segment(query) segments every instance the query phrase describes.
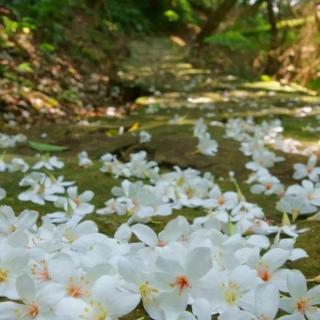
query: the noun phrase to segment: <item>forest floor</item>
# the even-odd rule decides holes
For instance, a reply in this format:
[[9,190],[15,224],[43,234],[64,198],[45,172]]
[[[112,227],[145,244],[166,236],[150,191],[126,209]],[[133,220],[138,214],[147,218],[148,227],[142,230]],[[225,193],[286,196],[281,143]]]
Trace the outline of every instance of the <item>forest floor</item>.
[[[189,61],[187,49],[168,38],[148,38],[143,41],[133,41],[130,45],[130,55],[118,67],[118,76],[124,86],[139,88],[138,95],[130,114],[113,116],[111,110],[108,116],[92,117],[74,124],[40,124],[28,129],[9,128],[4,131],[24,133],[30,140],[69,147],[66,151],[57,154],[65,163],[65,168],[54,173],[75,181],[81,190],[91,189],[95,194],[94,203],[97,208],[101,208],[106,200],[110,198],[112,186],[119,185],[122,181],[100,172],[99,157],[108,152],[117,154],[119,159],[128,160],[130,153],[141,150],[147,150],[148,159],[158,162],[161,170],[165,171],[177,165],[183,168],[191,167],[204,172],[209,171],[214,175],[222,189],[236,189],[228,178],[229,171],[234,171],[237,180],[247,200],[258,204],[263,208],[268,219],[277,223],[281,222],[282,214],[275,209],[276,196],[252,195],[245,181],[250,173],[244,166],[250,160],[239,151],[239,143],[224,137],[224,129],[221,125],[231,118],[252,116],[258,123],[263,120],[280,119],[284,127],[284,136],[298,141],[305,147],[319,143],[319,132],[311,132],[304,130],[309,126],[315,128],[320,126],[320,98],[309,91],[297,86],[283,86],[275,81],[247,83],[230,75],[220,75],[193,65]],[[297,246],[306,249],[310,257],[294,264],[294,266],[304,271],[307,277],[311,278],[320,274],[320,223],[298,219],[298,226],[302,228],[306,227],[311,229],[299,237]],[[0,173],[1,186],[7,190],[8,195],[4,203],[12,206],[17,212],[26,208],[35,209],[44,214],[55,210],[51,205],[40,206],[17,201],[17,196],[22,190],[17,186],[24,173]],[[219,144],[218,154],[214,157],[202,155],[196,152],[196,139],[192,136],[194,122],[201,117],[205,118],[212,136]],[[296,183],[292,178],[294,163],[308,161],[304,156],[274,151],[285,157],[285,161],[277,163],[270,171],[286,185],[290,185]],[[88,217],[97,222],[101,231],[110,236],[126,218],[119,216],[98,216],[93,214]],[[30,164],[34,163],[35,152],[26,144],[6,151],[4,158],[9,159],[15,156],[21,156]],[[77,154],[83,150],[87,151],[94,164],[91,168],[79,169]],[[203,210],[195,209],[174,210],[174,216],[183,215],[190,219],[203,215]],[[138,131],[146,129],[152,136],[152,140],[144,144],[139,143]],[[173,216],[158,218],[153,227],[158,230]],[[134,314],[126,319],[136,319],[145,314],[137,309]],[[120,127],[124,128],[123,134],[117,134]]]

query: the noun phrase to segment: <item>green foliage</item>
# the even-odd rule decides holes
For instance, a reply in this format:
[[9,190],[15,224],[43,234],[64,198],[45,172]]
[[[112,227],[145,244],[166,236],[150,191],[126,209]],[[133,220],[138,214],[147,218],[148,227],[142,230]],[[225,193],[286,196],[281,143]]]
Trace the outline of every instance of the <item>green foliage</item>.
[[18,31],[19,27],[19,26],[18,22],[14,21],[9,18],[5,16],[2,17],[3,21],[4,31],[5,29],[6,34],[10,35],[14,34]]
[[181,18],[182,22],[194,22],[194,13],[189,1],[187,0],[175,0],[177,1],[173,1],[173,7],[177,9],[176,10]]
[[167,10],[164,12],[164,16],[168,19],[169,22],[175,22],[179,20],[179,16],[175,11],[171,10]]
[[21,73],[33,73],[33,69],[30,63],[24,62],[26,63],[22,63],[17,66],[17,71]]
[[226,48],[232,51],[241,50],[247,50],[254,49],[255,47],[254,43],[249,39],[239,32],[235,31],[226,31],[228,32],[213,35],[205,39],[205,42],[215,44]]
[[63,100],[70,102],[77,102],[79,99],[79,94],[77,90],[75,89],[67,89],[62,92],[59,97],[62,101]]
[[46,42],[42,43],[41,43],[39,47],[42,52],[46,54],[51,54],[55,52],[56,51],[56,47],[53,44]]
[[308,84],[308,88],[309,88],[318,92],[320,92],[320,78],[318,78],[311,80]]
[[7,27],[13,31],[21,25],[33,29],[37,28],[46,36],[48,40],[59,43],[64,40],[64,33],[63,25],[72,20],[74,6],[81,7],[83,1],[63,0],[17,0],[7,6],[16,14],[18,21],[17,23],[16,21],[7,23]]
[[[134,2],[127,0],[110,0],[105,6],[106,13],[109,17],[108,21],[114,25],[117,25],[117,29],[136,31],[140,31],[152,28],[152,21],[149,20],[147,14],[151,9],[147,1],[138,1]],[[153,16],[152,12],[150,16]]]

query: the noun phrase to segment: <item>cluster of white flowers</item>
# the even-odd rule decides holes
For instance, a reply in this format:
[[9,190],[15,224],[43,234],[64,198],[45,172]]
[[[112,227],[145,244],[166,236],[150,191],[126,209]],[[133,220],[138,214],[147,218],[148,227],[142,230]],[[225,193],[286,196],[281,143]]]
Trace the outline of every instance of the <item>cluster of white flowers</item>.
[[[250,176],[247,182],[252,185],[251,190],[252,193],[261,193],[265,195],[275,194],[281,198],[276,205],[277,209],[285,214],[290,213],[294,222],[299,215],[306,215],[319,212],[320,202],[320,187],[319,183],[320,171],[320,167],[317,167],[317,157],[313,153],[306,164],[296,163],[294,166],[293,178],[299,180],[303,178],[302,185],[292,185],[287,188],[282,184],[278,178],[272,175],[268,169],[272,168],[276,162],[284,160],[282,157],[277,157],[274,152],[267,149],[265,145],[269,142],[278,139],[278,135],[283,129],[279,120],[268,122],[264,121],[259,125],[255,124],[250,118],[246,121],[238,119],[228,121],[226,129],[226,135],[231,138],[235,139],[241,143],[241,151],[247,156],[251,156],[253,161],[247,163],[245,167],[255,172]],[[320,220],[320,214],[316,213],[311,219]]]
[[109,153],[107,153],[101,157],[102,166],[100,170],[102,172],[111,174],[115,177],[125,177],[127,178],[131,177],[135,177],[141,179],[150,179],[152,182],[158,179],[159,168],[156,162],[147,160],[147,154],[145,151],[141,151],[130,155],[130,162],[125,163],[117,159],[117,156]]
[[27,175],[19,182],[19,186],[29,188],[21,193],[20,193],[18,197],[20,201],[29,201],[40,205],[44,205],[46,201],[53,202],[57,200],[57,194],[61,194],[65,193],[65,187],[75,184],[72,182],[67,182],[63,181],[63,176],[58,177],[57,179],[52,176],[48,176],[44,173],[35,171]]
[[[4,159],[4,155],[3,154],[0,158],[0,172],[6,172],[4,171],[15,172],[19,172],[19,171],[24,173],[28,171],[30,168],[29,164],[22,158],[18,157],[16,157],[12,158],[10,162],[6,162]],[[39,154],[35,156],[39,159],[32,167],[32,169],[36,170],[43,169],[50,170],[50,171],[63,168],[64,167],[64,163],[55,156],[45,155],[41,155]]]
[[[307,256],[303,250],[294,248],[295,239],[281,239],[278,235],[272,242],[264,235],[253,234],[248,236],[226,230],[218,223],[189,223],[182,215],[171,221],[158,235],[149,227],[141,224],[121,225],[113,239],[100,233],[95,223],[89,220],[83,222],[70,220],[57,226],[49,221],[44,215],[42,225],[37,226],[38,213],[26,209],[17,218],[11,208],[3,205],[0,209],[0,295],[9,300],[0,304],[1,318],[13,320],[28,319],[62,319],[67,320],[90,319],[108,320],[116,319],[131,312],[141,301],[146,311],[152,319],[206,320],[217,314],[221,320],[245,319],[274,319],[280,309],[289,314],[278,319],[317,319],[320,314],[317,297],[320,292],[320,286],[307,290],[306,280],[300,272],[285,268],[284,264]],[[132,234],[140,241],[131,242]]]
[[22,143],[26,141],[27,139],[25,135],[21,134],[14,135],[10,135],[3,133],[0,132],[0,148],[4,149],[9,148],[13,148],[15,147],[17,143]]
[[285,159],[278,156],[267,148],[266,144],[275,139],[282,130],[281,124],[278,119],[270,122],[264,121],[259,125],[255,124],[253,120],[249,118],[248,120],[238,119],[229,120],[226,126],[226,136],[235,140],[239,141],[241,145],[240,149],[244,155],[251,157],[251,161],[246,164],[246,168],[254,172],[247,181],[251,185],[251,193],[270,195],[273,194],[281,195],[284,191],[284,187],[278,178],[272,175],[269,170],[276,163]]
[[198,139],[197,150],[201,154],[209,156],[213,156],[217,153],[218,149],[218,145],[217,141],[213,139],[208,131],[208,127],[207,126],[204,122],[204,118],[200,118],[195,123],[193,135]]
[[298,234],[295,225],[271,226],[266,220],[263,212],[261,208],[255,204],[247,202],[241,193],[230,191],[222,192],[219,186],[215,183],[212,175],[208,172],[202,175],[199,171],[190,168],[185,170],[176,167],[174,171],[165,173],[160,175],[158,180],[152,185],[145,185],[142,181],[132,182],[126,180],[122,182],[121,187],[113,187],[112,192],[114,198],[108,199],[105,203],[105,207],[97,210],[97,214],[104,215],[115,214],[128,217],[127,223],[130,225],[137,222],[142,223],[147,223],[156,216],[166,216],[171,214],[173,210],[177,209],[188,208],[197,208],[208,214],[203,217],[195,219],[195,223],[204,224],[204,223],[220,225],[223,230],[234,229],[238,234],[243,234],[252,232],[265,235],[282,232],[295,238]]
[[[268,122],[264,121],[259,125],[255,124],[251,118],[246,121],[238,119],[228,121],[226,129],[226,135],[231,138],[235,139],[241,143],[241,151],[247,156],[251,156],[253,161],[247,163],[245,167],[256,172],[248,178],[247,182],[252,184],[251,192],[256,193],[261,193],[265,195],[275,194],[281,198],[276,205],[277,209],[285,214],[290,213],[294,222],[299,215],[306,215],[319,212],[320,202],[320,184],[319,186],[320,167],[316,166],[317,162],[317,158],[314,154],[310,156],[307,165],[299,163],[294,165],[294,170],[293,178],[299,180],[303,178],[302,185],[292,185],[287,188],[281,183],[279,179],[271,174],[269,170],[276,162],[284,160],[282,157],[277,157],[274,152],[267,149],[265,145],[269,142],[278,139],[278,135],[283,129],[279,120]],[[320,220],[320,214],[316,213],[311,219]]]
[[115,213],[119,215],[127,215],[130,217],[127,223],[140,222],[148,222],[152,217],[170,215],[172,211],[170,205],[163,202],[155,187],[149,185],[145,185],[140,181],[133,183],[127,180],[122,182],[121,187],[114,187],[112,190],[113,195],[117,197],[109,200],[105,203],[106,207],[97,211],[98,214],[111,214]]
[[293,214],[293,219],[295,219],[300,215],[308,215],[313,213],[317,213],[308,219],[313,220],[320,220],[320,212],[318,212],[320,207],[320,167],[317,167],[317,158],[315,155],[311,155],[306,165],[304,164],[298,163],[294,165],[294,171],[293,178],[299,180],[304,179],[300,185],[295,184],[288,187],[284,195],[277,204],[277,208],[281,211]]
[[36,157],[40,160],[34,164],[32,168],[32,169],[37,170],[44,169],[52,171],[58,169],[62,169],[64,166],[64,162],[60,160],[55,156],[50,156],[49,154],[43,155],[37,154]]
[[6,162],[4,159],[4,158],[3,154],[0,158],[0,172],[6,172],[4,171],[13,172],[19,172],[19,171],[24,173],[28,171],[29,170],[29,166],[22,158],[18,158],[16,157],[12,158],[10,162]]
[[[41,223],[37,211],[24,210],[17,217],[10,206],[0,206],[0,298],[0,320],[115,320],[130,313],[140,304],[152,319],[159,320],[226,320],[320,320],[320,285],[308,290],[306,277],[299,271],[287,269],[286,263],[307,257],[307,252],[294,246],[300,230],[285,220],[281,226],[269,224],[260,206],[246,201],[232,172],[229,177],[238,191],[222,190],[211,173],[177,167],[161,174],[157,162],[147,160],[147,153],[142,151],[130,155],[130,161],[125,163],[108,153],[101,157],[102,167],[99,171],[126,178],[120,185],[112,188],[113,198],[106,200],[105,207],[95,211],[100,215],[118,214],[125,219],[112,237],[100,233],[96,224],[86,216],[96,210],[92,202],[95,193],[88,190],[81,193],[73,181],[64,181],[63,175],[56,178],[49,173],[34,171],[24,176],[18,185],[27,189],[18,195],[18,199],[41,205],[52,203],[58,210],[41,215]],[[253,193],[279,195],[278,210],[292,214],[294,220],[300,214],[314,213],[320,209],[319,169],[315,155],[311,156],[307,164],[295,164],[294,178],[303,181],[287,188],[269,171],[281,158],[267,148],[267,144],[277,139],[282,127],[279,121],[263,122],[258,125],[251,120],[234,119],[226,124],[226,136],[240,142],[241,152],[252,158],[245,166],[254,173],[248,179]],[[172,220],[157,234],[147,223],[159,216],[168,216],[182,208],[195,208],[204,214],[190,221],[181,215]],[[203,119],[199,119],[194,128],[194,136],[199,139],[198,149],[202,154],[215,155],[218,145],[211,138]],[[54,156],[39,156],[40,160],[32,168],[51,170],[62,168],[65,164]],[[80,168],[94,165],[84,150],[78,156]],[[21,172],[23,165],[13,159],[11,164],[4,163],[6,171],[14,163]],[[7,196],[5,190],[0,188],[0,201]]]

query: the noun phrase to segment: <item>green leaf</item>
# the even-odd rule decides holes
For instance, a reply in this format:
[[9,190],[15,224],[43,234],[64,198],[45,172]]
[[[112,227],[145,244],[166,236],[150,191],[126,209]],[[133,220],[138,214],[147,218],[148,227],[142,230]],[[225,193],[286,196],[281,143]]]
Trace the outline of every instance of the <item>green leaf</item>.
[[2,18],[3,22],[5,31],[7,34],[11,35],[17,32],[19,26],[18,22],[15,21],[5,16],[3,17]]
[[64,151],[70,149],[67,147],[63,146],[59,146],[48,144],[36,142],[37,141],[28,140],[28,143],[30,147],[40,152],[59,152]]
[[46,42],[40,44],[40,50],[45,53],[50,54],[54,53],[56,51],[56,47],[53,44]]
[[22,63],[17,66],[17,71],[21,72],[22,73],[33,73],[33,70],[31,65],[29,64],[31,63]]
[[287,213],[285,212],[283,212],[282,223],[283,226],[290,226],[291,224],[290,219]]
[[174,22],[175,22],[179,20],[179,16],[175,11],[171,10],[167,10],[164,12],[164,16],[169,20],[167,21]]

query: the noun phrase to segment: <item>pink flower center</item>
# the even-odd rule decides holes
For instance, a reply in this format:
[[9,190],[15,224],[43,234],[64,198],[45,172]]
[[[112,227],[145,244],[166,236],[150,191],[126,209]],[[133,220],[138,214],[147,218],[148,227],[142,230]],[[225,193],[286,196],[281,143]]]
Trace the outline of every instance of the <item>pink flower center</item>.
[[42,260],[41,262],[40,260],[40,266],[34,265],[33,264],[32,272],[38,280],[43,281],[50,281],[51,279],[50,275],[49,274],[49,270],[48,272],[46,261]]
[[314,168],[311,166],[307,166],[306,170],[309,175],[313,170]]
[[162,247],[166,246],[166,242],[165,242],[161,240],[159,240],[157,244],[158,247]]
[[308,304],[306,300],[304,299],[302,299],[298,301],[296,305],[297,310],[303,314],[305,314],[308,308]]
[[272,184],[268,183],[266,184],[265,185],[265,189],[267,190],[271,190],[272,186]]
[[179,295],[181,295],[185,289],[190,288],[191,288],[191,286],[189,280],[186,276],[177,276],[174,282],[169,284],[171,287],[175,287],[178,288],[179,292]]
[[28,305],[27,311],[27,315],[28,315],[33,318],[37,317],[39,314],[39,307],[37,305],[33,304],[29,306]]
[[83,294],[83,293],[80,286],[79,286],[72,284],[68,287],[68,295],[72,297],[77,298],[81,297]]
[[267,270],[262,270],[258,272],[258,276],[265,282],[267,282],[271,279],[271,275],[269,271]]

